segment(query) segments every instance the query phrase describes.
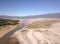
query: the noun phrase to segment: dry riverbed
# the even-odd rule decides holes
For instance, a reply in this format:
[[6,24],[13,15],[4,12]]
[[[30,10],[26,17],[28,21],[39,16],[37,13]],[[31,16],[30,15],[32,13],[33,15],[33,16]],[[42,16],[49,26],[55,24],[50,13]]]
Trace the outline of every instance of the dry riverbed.
[[10,25],[4,26],[0,26],[0,38],[5,34],[18,26],[18,24],[16,25]]
[[[17,31],[11,35],[10,37],[7,38],[7,40],[5,40],[6,38],[3,37],[4,40],[6,41],[4,41],[4,43],[3,43],[3,39],[1,44],[3,43],[3,44],[60,44],[60,20],[58,20],[58,21],[57,20],[55,21],[55,20],[53,22],[47,22],[47,24],[45,22],[43,22],[42,23],[41,22],[37,24],[33,22],[33,23],[32,22],[28,25],[23,28],[21,28],[21,29],[19,28],[20,30]],[[47,21],[47,20],[44,20],[44,21]],[[35,20],[33,19],[32,21]],[[47,24],[49,24],[47,25]],[[32,25],[34,25],[32,26]],[[7,37],[5,36],[5,37]],[[49,19],[48,19],[49,20]],[[57,22],[56,21],[57,21]],[[28,22],[29,23],[29,22]],[[31,23],[32,23],[32,24]],[[30,25],[31,24],[31,25]],[[36,25],[37,25],[37,26]],[[31,26],[31,27],[30,26]]]
[[[23,29],[14,33],[11,37],[15,37],[18,42],[15,43],[20,44],[60,44],[60,22],[56,23],[55,23],[49,28],[43,28],[31,29]],[[14,43],[13,41],[12,43]],[[10,40],[10,42],[11,42],[11,41]]]

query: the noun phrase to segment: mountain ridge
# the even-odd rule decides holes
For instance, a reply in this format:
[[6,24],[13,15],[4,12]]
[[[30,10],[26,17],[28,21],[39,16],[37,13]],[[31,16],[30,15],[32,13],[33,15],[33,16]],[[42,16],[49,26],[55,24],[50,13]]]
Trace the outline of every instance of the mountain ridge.
[[27,19],[32,18],[60,18],[60,13],[49,13],[47,14],[39,15],[27,16],[10,16],[4,15],[0,15],[0,18],[17,18],[22,19],[29,18]]

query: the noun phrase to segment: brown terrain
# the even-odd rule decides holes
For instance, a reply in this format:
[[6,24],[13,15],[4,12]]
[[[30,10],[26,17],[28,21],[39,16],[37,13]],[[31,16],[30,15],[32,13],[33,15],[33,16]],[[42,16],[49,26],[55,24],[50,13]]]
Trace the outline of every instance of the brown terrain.
[[[16,27],[12,29],[14,30],[11,29],[11,30],[7,32],[6,30],[4,34],[2,33],[4,32],[1,32],[3,36],[1,37],[0,38],[0,44],[60,44],[60,19],[58,18],[36,18],[34,19],[23,19],[26,20],[27,23],[29,23],[25,26],[26,25],[22,24],[21,25],[17,27],[15,26]],[[36,23],[38,23],[39,25],[37,27]],[[12,27],[14,27],[13,25]],[[43,23],[41,23],[41,22],[42,22]],[[35,25],[34,26],[34,24],[35,24]],[[48,25],[47,26],[47,24],[48,24]],[[33,27],[30,27],[31,26]],[[39,28],[39,26],[40,26],[40,27]],[[40,24],[39,24],[39,23],[40,23]]]
[[44,28],[46,29],[42,28],[32,29],[23,29],[14,33],[13,36],[10,37],[15,37],[19,43],[20,44],[60,44],[60,22],[58,23],[53,24],[51,28]]

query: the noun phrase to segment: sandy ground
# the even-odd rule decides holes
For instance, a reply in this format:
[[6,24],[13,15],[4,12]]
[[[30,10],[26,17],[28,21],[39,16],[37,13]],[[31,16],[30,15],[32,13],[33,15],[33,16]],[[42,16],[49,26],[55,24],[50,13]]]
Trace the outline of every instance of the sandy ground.
[[19,25],[10,25],[12,26],[7,26],[3,29],[0,30],[0,38],[5,35],[5,34],[13,29],[14,29]]
[[[18,31],[14,33],[11,37],[15,37],[17,39],[18,43],[16,44],[60,44],[60,23],[57,23],[53,24],[54,25],[50,28],[47,28],[43,29],[45,28],[32,29],[23,29]],[[11,44],[12,44],[12,43],[11,42]]]
[[[18,32],[16,28],[15,30],[8,33],[4,37],[2,37],[3,39],[0,39],[0,40],[2,40],[2,43],[0,43],[1,44],[3,43],[4,44],[6,43],[6,44],[60,44],[60,22],[56,23],[52,25],[51,28],[37,28],[37,29],[22,29],[24,27],[24,25],[21,26],[18,28]],[[29,23],[29,24],[34,23],[35,21],[39,21],[40,20],[40,21],[46,21],[46,20],[50,20],[50,19],[43,19],[42,18],[40,19],[38,18],[38,19],[26,19],[27,23]],[[3,40],[4,40],[4,43],[3,43]],[[53,18],[52,20],[54,20]],[[56,20],[56,19],[55,19]],[[59,20],[59,19],[58,19]],[[14,32],[14,33],[13,33]]]
[[28,24],[35,23],[33,22],[40,21],[44,21],[55,20],[60,20],[59,18],[37,18],[33,19],[23,19],[26,20]]

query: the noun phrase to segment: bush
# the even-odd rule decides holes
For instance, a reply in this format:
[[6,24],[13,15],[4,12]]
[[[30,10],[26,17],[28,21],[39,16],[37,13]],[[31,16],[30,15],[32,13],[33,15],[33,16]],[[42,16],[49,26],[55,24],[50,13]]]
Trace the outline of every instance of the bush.
[[11,25],[13,25],[18,24],[19,20],[15,20],[7,19],[0,19],[0,26]]

